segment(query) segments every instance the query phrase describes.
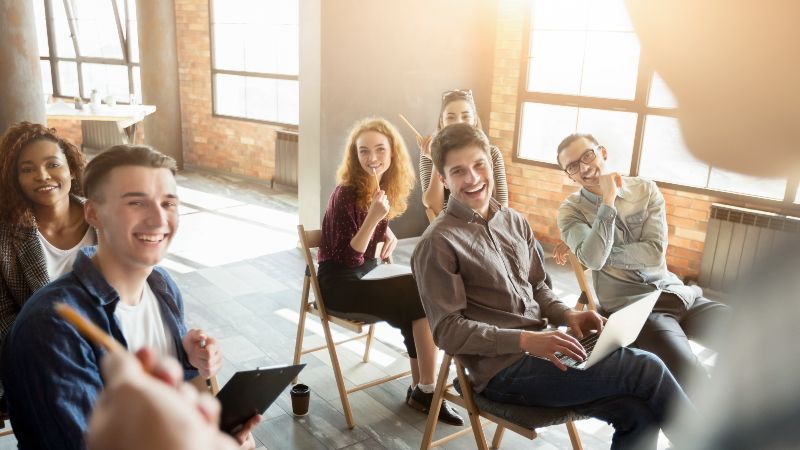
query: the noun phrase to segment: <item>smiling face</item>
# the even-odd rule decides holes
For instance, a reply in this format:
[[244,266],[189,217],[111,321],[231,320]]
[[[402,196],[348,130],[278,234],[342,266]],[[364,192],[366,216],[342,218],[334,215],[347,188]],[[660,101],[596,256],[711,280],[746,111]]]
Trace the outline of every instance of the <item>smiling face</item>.
[[[578,161],[579,169],[577,173],[567,175],[575,182],[592,192],[599,191],[599,176],[604,173],[607,154],[604,147],[600,147],[586,138],[582,137],[575,140],[558,155],[558,160],[562,167],[566,167]],[[587,163],[583,162],[587,159],[584,155],[590,149],[600,153],[595,155],[594,159]],[[583,161],[580,159],[584,156]]]
[[37,140],[25,146],[22,150],[17,164],[18,182],[24,196],[36,206],[50,207],[62,202],[69,202],[69,193],[72,186],[72,175],[65,155],[55,142],[47,140]]
[[110,170],[95,200],[90,199],[86,205],[87,221],[98,230],[98,256],[102,256],[104,263],[109,262],[122,270],[149,270],[163,259],[178,228],[178,202],[175,179],[169,169],[137,166],[121,166]]
[[444,108],[440,119],[443,127],[454,124],[461,123],[466,123],[472,126],[476,126],[476,116],[472,105],[469,101],[462,99],[457,99],[448,103]]
[[371,176],[376,173],[379,178],[388,170],[391,164],[391,146],[387,137],[383,134],[376,131],[369,130],[361,133],[356,140],[356,149],[360,166]]
[[474,144],[462,148],[448,151],[445,157],[443,168],[443,182],[455,198],[485,218],[488,218],[489,204],[494,183],[489,156],[480,146]]

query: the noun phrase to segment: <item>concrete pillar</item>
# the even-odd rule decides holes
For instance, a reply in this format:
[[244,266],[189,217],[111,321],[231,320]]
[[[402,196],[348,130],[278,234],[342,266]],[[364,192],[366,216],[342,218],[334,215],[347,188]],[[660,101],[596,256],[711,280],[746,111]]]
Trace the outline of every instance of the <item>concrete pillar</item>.
[[183,164],[182,138],[176,28],[174,4],[173,0],[136,0],[141,71],[142,93],[143,103],[157,105],[157,111],[145,119],[145,143],[174,158],[181,169]]
[[300,88],[300,119],[299,146],[298,187],[299,215],[300,222],[309,230],[321,227],[321,213],[327,201],[326,194],[322,194],[321,173],[321,134],[320,130],[322,117],[321,106],[321,17],[322,6],[321,0],[302,0],[299,5],[299,11],[301,27],[299,41],[301,71],[299,75]]
[[35,22],[32,0],[1,0],[0,5],[0,14],[3,24],[0,28],[0,99],[0,134],[14,123],[24,121],[46,124],[46,111],[40,70]]

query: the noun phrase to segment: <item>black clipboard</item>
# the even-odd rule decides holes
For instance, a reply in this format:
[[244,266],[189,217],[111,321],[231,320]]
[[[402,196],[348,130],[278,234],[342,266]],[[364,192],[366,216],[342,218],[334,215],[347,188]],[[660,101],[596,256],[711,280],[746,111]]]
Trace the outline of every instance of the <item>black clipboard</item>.
[[256,414],[263,414],[305,366],[305,364],[277,366],[258,368],[254,370],[237,372],[224,386],[216,396],[221,405],[220,429],[230,434],[233,429],[242,424]]

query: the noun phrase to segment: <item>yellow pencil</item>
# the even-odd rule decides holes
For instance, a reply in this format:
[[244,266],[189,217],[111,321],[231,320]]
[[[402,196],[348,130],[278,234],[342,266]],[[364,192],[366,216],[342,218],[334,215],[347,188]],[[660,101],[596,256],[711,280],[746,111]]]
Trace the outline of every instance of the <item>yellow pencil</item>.
[[373,174],[375,178],[377,187],[377,190],[380,190],[380,182],[377,173],[377,171],[374,167],[373,169]]
[[399,116],[406,124],[416,135],[418,138],[423,139],[423,137],[414,127],[406,117],[402,114],[398,114]]
[[55,311],[67,321],[73,325],[82,335],[92,342],[104,348],[110,353],[125,352],[127,351],[119,342],[92,323],[85,318],[74,309],[65,303],[57,303],[54,307]]

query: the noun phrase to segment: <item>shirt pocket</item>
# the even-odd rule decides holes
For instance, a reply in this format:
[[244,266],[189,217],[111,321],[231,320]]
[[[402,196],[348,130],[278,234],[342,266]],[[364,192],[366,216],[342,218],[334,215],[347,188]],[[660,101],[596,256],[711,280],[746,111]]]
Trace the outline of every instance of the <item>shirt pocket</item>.
[[627,242],[637,242],[641,237],[644,223],[647,217],[647,211],[641,211],[641,212],[629,215],[625,217],[624,221],[629,232],[630,236]]

